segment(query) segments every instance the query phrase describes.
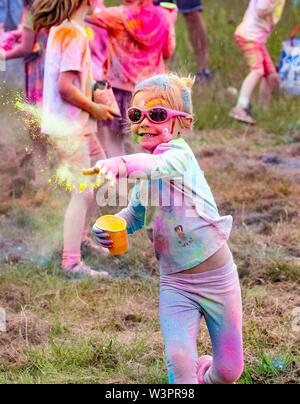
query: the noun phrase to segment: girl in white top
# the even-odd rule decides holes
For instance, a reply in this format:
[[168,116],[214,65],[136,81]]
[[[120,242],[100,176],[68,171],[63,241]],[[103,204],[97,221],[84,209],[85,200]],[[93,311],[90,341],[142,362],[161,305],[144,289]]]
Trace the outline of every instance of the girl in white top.
[[96,0],[36,0],[33,6],[33,23],[36,30],[43,28],[51,28],[46,53],[42,124],[42,132],[48,135],[52,140],[56,148],[60,161],[60,172],[62,176],[60,180],[64,182],[72,193],[70,203],[65,214],[64,239],[64,247],[62,263],[63,269],[69,274],[82,274],[94,277],[99,276],[107,276],[107,273],[94,271],[81,261],[81,248],[88,219],[88,212],[94,201],[94,193],[90,187],[83,191],[79,189],[80,170],[86,164],[90,165],[92,161],[104,156],[103,151],[95,136],[97,128],[96,119],[113,119],[110,108],[92,102],[92,89],[93,83],[90,51],[88,38],[84,29],[84,20],[86,16],[92,13],[96,4]]

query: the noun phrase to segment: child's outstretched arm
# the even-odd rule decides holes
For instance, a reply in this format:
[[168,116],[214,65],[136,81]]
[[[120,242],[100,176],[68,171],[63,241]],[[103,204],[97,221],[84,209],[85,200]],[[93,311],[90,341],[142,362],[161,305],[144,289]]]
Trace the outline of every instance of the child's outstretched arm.
[[122,6],[118,6],[120,7],[105,7],[101,8],[101,11],[91,16],[86,17],[85,21],[90,24],[98,26],[109,31],[109,30],[113,31],[117,29],[121,29],[124,28],[122,20],[123,9]]
[[168,178],[175,178],[179,176],[183,176],[186,172],[188,163],[190,156],[186,151],[176,147],[176,146],[171,147],[168,143],[159,146],[161,154],[150,154],[142,153],[113,158],[105,160],[98,161],[96,165],[90,169],[84,170],[84,175],[93,175],[101,173],[105,175],[109,178],[125,178],[148,179],[154,180]]
[[35,38],[35,34],[32,28],[28,24],[29,19],[30,15],[30,11],[28,7],[25,7],[22,16],[22,22],[19,26],[17,30],[11,31],[10,30],[10,34],[17,37],[21,37],[21,42],[16,46],[12,49],[4,52],[2,51],[1,57],[7,60],[20,58],[24,58],[32,53]]
[[132,196],[128,207],[120,211],[117,215],[124,219],[127,223],[127,230],[128,234],[132,234],[137,231],[143,228],[145,223],[145,219],[146,211],[145,207],[143,206],[138,197],[139,193],[139,185],[136,183],[132,191]]
[[35,35],[33,31],[25,27],[22,31],[22,35],[21,42],[16,46],[12,49],[5,52],[2,57],[8,60],[12,59],[23,58],[31,54],[33,47],[34,43]]

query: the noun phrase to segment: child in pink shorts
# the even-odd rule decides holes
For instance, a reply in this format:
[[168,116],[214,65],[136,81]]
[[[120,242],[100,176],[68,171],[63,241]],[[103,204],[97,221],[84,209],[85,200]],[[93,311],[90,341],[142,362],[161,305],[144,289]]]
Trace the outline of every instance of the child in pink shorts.
[[251,114],[250,107],[250,100],[257,84],[261,82],[260,93],[260,102],[263,108],[268,105],[274,87],[278,85],[278,74],[266,47],[266,43],[270,35],[282,16],[285,4],[285,0],[251,0],[243,20],[235,32],[235,38],[238,45],[243,53],[250,70],[242,85],[236,107],[230,112],[230,116],[239,121],[252,125],[256,123]]

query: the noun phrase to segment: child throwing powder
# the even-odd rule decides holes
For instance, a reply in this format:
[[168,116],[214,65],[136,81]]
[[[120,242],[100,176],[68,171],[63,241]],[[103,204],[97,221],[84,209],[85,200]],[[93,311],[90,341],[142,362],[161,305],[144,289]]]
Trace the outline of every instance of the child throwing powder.
[[[184,139],[184,135],[191,130],[193,122],[191,92],[193,80],[189,78],[181,78],[175,75],[158,75],[143,81],[135,87],[131,108],[127,111],[133,137],[148,153],[144,153],[119,157],[100,161],[90,170],[90,174],[101,172],[111,177],[122,178],[136,178],[136,183],[129,206],[117,214],[127,221],[129,235],[145,226],[151,233],[156,255],[160,264],[160,318],[170,383],[191,384],[230,384],[238,380],[243,370],[242,315],[241,293],[237,269],[227,243],[232,227],[232,216],[220,216],[214,198],[192,151]],[[196,341],[201,318],[204,318],[211,338],[213,355],[198,356]],[[113,245],[107,234],[95,225],[93,229],[97,241],[104,247],[109,248]],[[151,200],[157,203],[147,203],[151,187]]]

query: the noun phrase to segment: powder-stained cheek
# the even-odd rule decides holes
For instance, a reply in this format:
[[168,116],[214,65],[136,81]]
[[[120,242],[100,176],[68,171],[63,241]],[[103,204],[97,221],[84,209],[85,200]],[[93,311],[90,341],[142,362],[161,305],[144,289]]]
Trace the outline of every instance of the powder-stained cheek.
[[131,136],[134,142],[138,144],[141,144],[142,140],[142,137],[137,134],[136,132],[132,131],[131,134]]

